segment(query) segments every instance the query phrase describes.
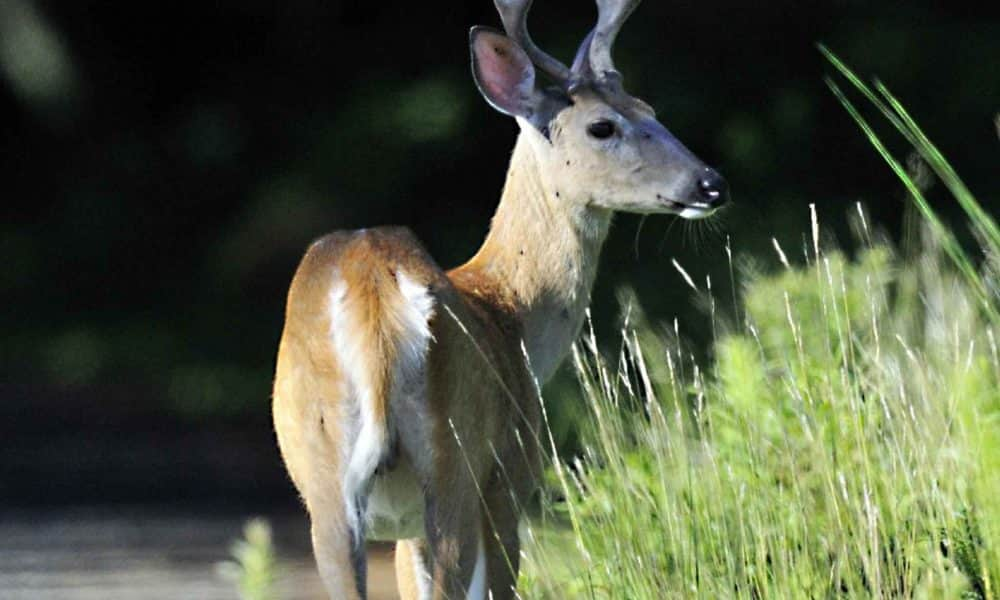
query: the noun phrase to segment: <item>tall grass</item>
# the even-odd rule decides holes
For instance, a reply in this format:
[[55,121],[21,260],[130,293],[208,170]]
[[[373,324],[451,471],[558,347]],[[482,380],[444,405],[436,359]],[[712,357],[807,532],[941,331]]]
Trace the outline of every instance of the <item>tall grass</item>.
[[542,521],[529,526],[522,594],[525,598],[807,598],[840,597],[997,598],[1000,573],[1000,358],[995,268],[1000,242],[995,224],[898,101],[879,83],[872,90],[824,48],[834,68],[911,143],[969,216],[983,259],[971,258],[937,216],[918,185],[877,136],[861,112],[833,80],[830,85],[877,150],[900,177],[927,224],[920,253],[904,258],[874,235],[859,208],[856,222],[862,249],[853,261],[822,244],[813,212],[812,235],[802,266],[792,266],[779,246],[779,273],[748,278],[738,313],[727,323],[713,310],[709,317],[719,321],[712,366],[700,368],[680,344],[677,325],[655,334],[633,309],[624,329],[621,351],[613,361],[602,356],[592,335],[580,342],[572,355],[589,415],[584,455],[553,472]]

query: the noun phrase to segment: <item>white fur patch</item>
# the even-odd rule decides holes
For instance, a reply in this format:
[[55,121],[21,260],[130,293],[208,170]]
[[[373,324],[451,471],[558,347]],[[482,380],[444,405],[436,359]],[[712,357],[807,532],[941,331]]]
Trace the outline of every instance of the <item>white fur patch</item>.
[[423,371],[429,343],[432,339],[429,323],[434,314],[434,300],[427,287],[416,282],[400,269],[396,274],[399,290],[405,302],[402,314],[404,330],[398,345],[398,371],[403,378],[409,379]]
[[347,300],[347,283],[336,276],[330,292],[331,339],[340,367],[347,377],[353,402],[349,404],[357,413],[358,435],[349,452],[342,490],[347,522],[356,537],[356,541],[360,541],[361,526],[356,501],[377,467],[386,446],[386,434],[384,424],[376,422],[373,409],[372,391],[361,368],[367,362],[361,359],[368,350],[363,347],[364,335],[359,335],[357,323]]
[[687,207],[678,213],[679,216],[685,219],[692,220],[696,220],[706,218],[712,215],[715,211],[714,209],[697,207]]
[[414,545],[413,550],[411,553],[413,564],[414,579],[418,592],[418,600],[430,600],[432,596],[432,577],[425,563],[423,555],[420,551],[418,545]]
[[[345,282],[335,275],[329,298],[331,325],[330,335],[337,361],[348,382],[351,399],[348,405],[355,414],[357,437],[348,451],[342,489],[348,524],[356,535],[362,532],[364,523],[359,522],[357,499],[368,492],[367,488],[387,448],[386,423],[376,421],[373,408],[377,399],[373,397],[367,373],[362,370],[368,363],[370,348],[364,347],[365,336],[360,334]],[[424,370],[429,343],[432,339],[429,322],[434,313],[434,300],[428,289],[402,271],[397,271],[396,276],[402,303],[387,297],[380,310],[393,311],[378,317],[401,323],[401,330],[395,340],[397,358],[392,372],[391,393],[395,403],[423,395],[424,388]],[[412,528],[411,522],[422,525],[422,504],[415,509],[412,502],[420,496],[411,494],[411,488],[419,490],[419,485],[407,485],[407,477],[402,477],[398,485],[376,486],[371,505],[367,507],[366,519],[377,516],[391,525],[390,529],[405,530]]]
[[480,535],[477,550],[477,558],[473,573],[467,591],[467,600],[486,600],[486,589],[487,585],[486,578],[486,560],[484,544]]

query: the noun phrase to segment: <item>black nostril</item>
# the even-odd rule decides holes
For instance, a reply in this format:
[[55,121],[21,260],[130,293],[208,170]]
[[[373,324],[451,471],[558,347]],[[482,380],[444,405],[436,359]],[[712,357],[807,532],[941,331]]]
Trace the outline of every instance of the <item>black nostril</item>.
[[707,179],[701,179],[699,182],[699,187],[704,198],[705,198],[711,202],[716,200],[722,195],[714,181]]
[[725,181],[716,171],[708,169],[703,177],[698,182],[699,192],[704,200],[713,206],[720,206],[726,202],[728,198],[728,187]]

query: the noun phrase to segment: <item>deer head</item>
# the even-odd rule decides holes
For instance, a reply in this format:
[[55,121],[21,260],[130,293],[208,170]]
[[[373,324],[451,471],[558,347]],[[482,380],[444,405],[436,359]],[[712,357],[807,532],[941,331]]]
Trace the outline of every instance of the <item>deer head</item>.
[[[651,106],[626,92],[611,57],[611,48],[621,27],[640,0],[597,0],[599,21],[583,41],[570,68],[538,48],[529,36],[526,23],[532,0],[494,0],[507,35],[485,27],[474,27],[470,35],[474,79],[482,95],[494,108],[517,119],[523,134],[530,138],[542,175],[563,191],[567,202],[582,202],[598,208],[639,213],[668,213],[691,219],[706,218],[728,201],[728,189],[723,177],[692,154],[657,119]],[[542,88],[536,80],[536,69],[549,78],[553,85]]]

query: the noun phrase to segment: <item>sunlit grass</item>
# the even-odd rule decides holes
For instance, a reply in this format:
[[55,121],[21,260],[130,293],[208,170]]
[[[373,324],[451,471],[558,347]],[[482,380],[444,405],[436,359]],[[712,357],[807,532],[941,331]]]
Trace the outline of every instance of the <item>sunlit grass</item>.
[[1000,446],[1000,372],[993,326],[962,279],[944,268],[940,250],[932,245],[914,263],[906,263],[884,246],[875,245],[850,262],[837,252],[821,252],[811,264],[752,281],[745,290],[745,322],[715,342],[715,365],[702,372],[671,338],[625,330],[627,341],[617,362],[606,361],[589,339],[576,349],[574,360],[590,415],[586,452],[558,481],[558,501],[548,501],[550,515],[566,524],[564,535],[530,545],[524,597],[802,597],[851,596],[995,597],[997,571]]
[[807,598],[840,597],[996,598],[1000,565],[1000,364],[998,356],[996,261],[1000,244],[995,223],[899,103],[881,83],[873,91],[824,48],[833,66],[909,141],[966,212],[980,245],[978,256],[968,254],[934,212],[920,186],[880,140],[858,108],[833,80],[830,87],[909,191],[926,224],[922,250],[905,258],[874,234],[859,207],[855,221],[861,248],[853,260],[822,244],[814,212],[804,264],[794,267],[776,243],[775,275],[748,275],[739,309],[727,325],[719,314],[712,364],[699,367],[678,341],[678,324],[656,333],[631,307],[620,353],[611,361],[599,352],[594,337],[586,337],[572,355],[588,414],[585,450],[580,457],[552,471],[554,480],[543,503],[546,520],[530,528],[521,593],[524,598]]

